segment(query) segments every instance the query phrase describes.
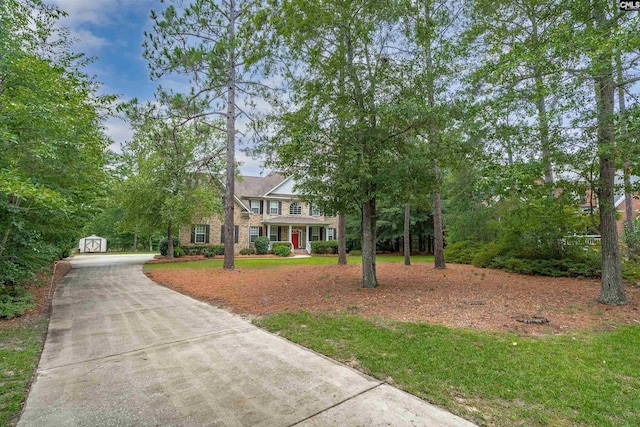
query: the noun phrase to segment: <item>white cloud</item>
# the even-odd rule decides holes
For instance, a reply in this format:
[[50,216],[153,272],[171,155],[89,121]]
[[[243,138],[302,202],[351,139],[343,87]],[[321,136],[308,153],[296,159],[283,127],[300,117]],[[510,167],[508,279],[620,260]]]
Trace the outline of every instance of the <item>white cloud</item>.
[[50,0],[51,3],[69,14],[65,20],[65,24],[71,27],[75,27],[81,24],[90,23],[103,25],[107,23],[109,13],[118,10],[121,6],[119,0]]
[[121,152],[121,145],[125,142],[131,140],[133,132],[128,122],[116,117],[109,117],[104,124],[106,130],[106,134],[111,138],[113,142],[110,146],[109,149],[115,152]]
[[110,43],[107,39],[99,37],[87,30],[81,29],[77,29],[73,31],[73,36],[78,39],[78,43],[76,45],[76,50],[83,51],[92,51],[109,45]]

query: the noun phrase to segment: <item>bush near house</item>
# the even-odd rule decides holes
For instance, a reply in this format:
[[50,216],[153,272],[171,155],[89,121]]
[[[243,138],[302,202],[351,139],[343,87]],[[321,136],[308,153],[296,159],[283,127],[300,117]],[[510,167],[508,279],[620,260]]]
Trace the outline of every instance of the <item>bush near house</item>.
[[[159,246],[160,254],[164,256],[166,256],[168,252],[168,240],[166,237],[161,240],[160,239]],[[178,239],[175,237],[173,238],[173,242],[174,252],[176,247],[178,247],[179,243]]]
[[244,248],[240,250],[239,254],[242,255],[253,255],[255,252],[253,248]]
[[186,255],[205,255],[205,257],[208,252],[212,252],[214,254],[212,256],[224,254],[224,245],[190,245],[182,248],[185,252]]
[[276,242],[272,244],[272,252],[276,255],[285,257],[290,255],[291,251],[291,244],[288,242]]
[[316,254],[338,254],[338,240],[330,240],[328,241],[315,241],[311,242],[311,253]]
[[255,250],[258,255],[263,255],[268,253],[269,249],[269,238],[265,236],[261,236],[257,238],[256,238],[254,242]]
[[177,258],[182,256],[185,255],[185,251],[181,246],[180,248],[179,246],[174,248],[174,257],[176,257]]

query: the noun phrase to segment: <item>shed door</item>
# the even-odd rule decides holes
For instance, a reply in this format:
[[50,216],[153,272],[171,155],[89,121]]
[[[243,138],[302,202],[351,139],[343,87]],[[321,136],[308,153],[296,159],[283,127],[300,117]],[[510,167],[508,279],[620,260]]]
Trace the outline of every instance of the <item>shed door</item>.
[[87,239],[89,238],[85,239],[85,246],[84,251],[87,252],[100,252],[101,246],[101,239]]

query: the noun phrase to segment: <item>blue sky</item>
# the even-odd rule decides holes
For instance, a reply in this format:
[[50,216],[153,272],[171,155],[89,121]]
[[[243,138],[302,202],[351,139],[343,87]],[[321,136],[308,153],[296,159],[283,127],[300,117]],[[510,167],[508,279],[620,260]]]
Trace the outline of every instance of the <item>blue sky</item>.
[[[142,101],[152,100],[154,92],[159,82],[163,87],[178,90],[185,90],[184,81],[179,76],[163,78],[161,82],[151,81],[146,62],[143,58],[141,45],[144,39],[144,31],[150,31],[152,24],[149,17],[151,9],[162,10],[165,5],[158,0],[44,0],[48,3],[55,5],[68,14],[59,24],[69,29],[78,42],[73,50],[97,58],[87,69],[88,73],[95,76],[97,81],[102,83],[102,92],[120,96],[125,101],[136,98]],[[105,123],[107,132],[114,142],[113,149],[117,150],[119,144],[131,138],[131,130],[125,122],[116,118],[111,118]],[[242,162],[241,174],[259,175],[261,170],[258,161],[248,158],[238,151],[236,158]]]

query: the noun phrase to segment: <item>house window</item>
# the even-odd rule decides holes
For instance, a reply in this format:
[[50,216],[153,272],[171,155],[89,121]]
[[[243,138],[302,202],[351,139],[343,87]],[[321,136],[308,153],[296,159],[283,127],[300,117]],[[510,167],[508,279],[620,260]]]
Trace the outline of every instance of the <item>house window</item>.
[[250,241],[252,244],[260,234],[260,227],[258,226],[251,226],[249,231],[249,235]]
[[269,201],[269,214],[272,215],[279,215],[280,213],[280,203],[276,201]]
[[250,203],[250,208],[253,214],[260,214],[260,204],[261,204],[259,200],[251,200]]
[[318,227],[311,227],[311,241],[316,241],[320,240],[320,228]]
[[204,243],[205,244],[209,243],[209,225],[203,224],[197,224],[192,226],[191,233],[191,238],[190,242],[194,244],[200,244]]
[[290,215],[301,215],[302,211],[301,204],[299,203],[292,203],[290,206],[290,212],[289,210]]
[[311,210],[311,216],[321,216],[321,213],[318,207],[314,204],[312,204],[311,207],[310,212]]
[[195,243],[205,243],[206,231],[206,226],[201,224],[195,226]]
[[270,233],[269,237],[270,241],[278,241],[279,239],[279,227],[271,227],[270,229]]
[[328,228],[327,231],[327,240],[335,240],[336,238],[336,229],[334,228]]

